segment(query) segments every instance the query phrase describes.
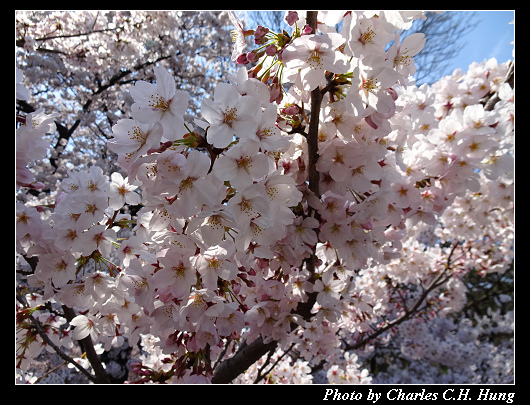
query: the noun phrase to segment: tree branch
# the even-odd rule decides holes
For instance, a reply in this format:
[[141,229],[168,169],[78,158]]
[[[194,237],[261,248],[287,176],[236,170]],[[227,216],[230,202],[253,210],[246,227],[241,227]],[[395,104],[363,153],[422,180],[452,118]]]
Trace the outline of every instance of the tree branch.
[[[309,189],[320,199],[319,184],[320,180],[319,173],[316,168],[316,164],[318,160],[318,141],[319,117],[321,104],[323,96],[318,86],[313,90],[311,92],[311,117],[307,136],[309,164],[308,171]],[[306,18],[308,24],[313,29],[313,33],[316,33],[317,11],[308,11]]]
[[[84,36],[88,36],[97,33],[107,32],[111,31],[115,31],[121,27],[116,27],[114,28],[109,28],[96,30],[92,30],[87,32],[82,32],[73,34],[69,34],[50,36],[46,36],[39,38],[35,39],[35,41],[39,41],[40,42],[54,39],[65,38],[70,38]],[[96,21],[95,19],[94,24]]]
[[266,372],[262,374],[261,373],[270,362],[270,360],[272,356],[272,351],[270,352],[266,362],[263,365],[258,372],[258,375],[253,384],[256,384],[268,375],[276,366],[291,350],[295,345],[295,343],[292,343],[290,347],[280,356],[278,358]]
[[[92,381],[98,384],[110,384],[106,371],[98,355],[95,350],[92,340],[89,336],[79,341],[95,373],[95,377],[93,376],[87,371],[67,355],[48,338],[38,321],[30,315],[29,317],[39,334],[57,353],[62,359],[71,363],[90,379]],[[64,316],[69,323],[76,315],[74,310],[66,305],[62,305]],[[35,272],[38,262],[38,257],[29,257],[23,255],[24,258],[28,263],[32,269],[32,272]],[[17,291],[17,300],[27,308],[28,306],[24,296]]]
[[[216,368],[212,379],[212,383],[217,384],[229,383],[251,365],[268,352],[275,349],[277,345],[275,341],[265,344],[260,336],[248,346],[244,341],[234,356],[220,363]],[[313,192],[320,199],[319,186],[319,173],[316,169],[316,163],[318,159],[318,129],[320,109],[323,95],[318,87],[311,92],[311,115],[307,137],[309,160],[309,190]],[[313,292],[308,294],[308,298],[307,302],[302,302],[298,304],[295,313],[300,315],[306,320],[313,316],[310,312],[316,300],[317,293]],[[306,17],[307,22],[313,30],[313,34],[316,31],[317,17],[317,11],[308,11]],[[306,267],[311,274],[310,282],[314,282],[315,264],[315,257],[314,253],[306,261]],[[297,325],[292,323],[291,327],[292,331]],[[314,210],[316,216],[319,214]],[[310,206],[310,212],[313,210]]]
[[[121,85],[129,82],[120,80],[134,72],[138,71],[163,60],[169,59],[172,55],[166,55],[158,58],[153,61],[144,62],[136,65],[131,69],[124,70],[117,73],[110,78],[107,84],[104,85],[98,84],[98,88],[92,93],[86,102],[82,105],[82,111],[87,112],[92,104],[95,97],[116,85]],[[50,163],[56,171],[58,168],[58,162],[61,152],[58,150],[59,146],[65,147],[71,137],[81,123],[81,119],[79,117],[72,125],[69,129],[59,121],[55,121],[56,126],[59,136],[53,148],[56,150],[56,156],[50,158]],[[29,113],[36,111],[34,107],[25,101],[21,100],[16,101],[22,112]]]
[[261,337],[260,337],[247,346],[246,340],[245,340],[234,355],[234,356],[221,362],[215,370],[212,380],[212,384],[226,384],[230,382],[268,352],[275,349],[277,345],[276,340],[265,344]]
[[[68,355],[49,338],[42,327],[41,323],[30,314],[27,316],[34,326],[37,332],[41,337],[62,359],[71,364],[75,367],[91,381],[96,382],[96,378],[89,372]],[[28,304],[24,296],[18,291],[17,291],[16,295],[19,302],[26,308],[28,308]]]
[[354,346],[347,345],[345,350],[354,350],[363,346],[371,340],[377,337],[388,330],[398,325],[412,317],[417,311],[425,300],[430,292],[444,283],[454,274],[452,273],[446,275],[446,273],[451,267],[451,259],[459,243],[457,240],[453,246],[448,256],[447,262],[443,270],[435,278],[423,292],[410,309],[406,309],[404,314],[397,318],[389,322],[383,327],[379,329],[365,338],[359,341]]
[[[98,355],[95,350],[94,345],[90,336],[90,335],[79,341],[94,371],[95,376],[93,381],[97,384],[110,384],[110,379],[109,381],[108,375]],[[61,305],[65,314],[65,317],[69,323],[76,315],[73,309],[65,305]]]

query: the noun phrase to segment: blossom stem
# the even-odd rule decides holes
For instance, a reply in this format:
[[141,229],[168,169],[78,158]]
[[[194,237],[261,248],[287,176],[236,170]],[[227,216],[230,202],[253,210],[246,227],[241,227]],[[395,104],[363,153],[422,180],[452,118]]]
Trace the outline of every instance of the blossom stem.
[[229,295],[234,299],[241,305],[243,305],[236,295],[231,290],[228,286],[223,287],[228,291]]
[[271,64],[265,71],[262,75],[258,76],[258,79],[261,81],[265,75],[269,74],[269,73],[272,67],[278,62],[277,57],[275,54],[273,62]]

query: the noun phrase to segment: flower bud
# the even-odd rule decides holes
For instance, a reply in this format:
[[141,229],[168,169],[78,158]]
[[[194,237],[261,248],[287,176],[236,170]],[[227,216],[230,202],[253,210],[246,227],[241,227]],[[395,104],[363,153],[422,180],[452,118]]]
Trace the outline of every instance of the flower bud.
[[285,20],[290,26],[294,24],[295,22],[299,20],[299,17],[297,12],[295,11],[289,11],[286,13]]
[[266,46],[265,52],[267,55],[268,56],[274,56],[277,52],[277,47],[273,44]]
[[302,35],[306,35],[311,34],[313,30],[310,26],[306,24],[303,28],[302,31]]
[[236,62],[239,66],[240,65],[248,64],[249,62],[247,58],[247,54],[246,53],[242,53],[237,57]]
[[265,27],[258,25],[258,26],[254,33],[255,41],[256,44],[263,44],[266,40],[265,36],[269,31],[269,29]]
[[298,114],[299,110],[298,106],[296,105],[290,105],[282,110],[282,113],[289,115],[291,115]]
[[259,59],[258,55],[255,50],[252,51],[246,54],[247,62],[253,63]]

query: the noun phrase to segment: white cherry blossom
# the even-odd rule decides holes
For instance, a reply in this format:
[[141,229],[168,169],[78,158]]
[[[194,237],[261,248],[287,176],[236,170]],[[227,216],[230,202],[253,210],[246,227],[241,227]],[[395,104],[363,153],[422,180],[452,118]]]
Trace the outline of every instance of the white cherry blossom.
[[225,148],[233,141],[234,136],[244,139],[254,133],[257,127],[257,121],[256,116],[259,112],[260,102],[257,97],[249,95],[245,96],[241,96],[237,90],[231,85],[227,83],[222,83],[216,86],[213,100],[204,100],[202,108],[202,115],[210,125],[208,129],[208,141],[214,146],[218,148]]
[[148,124],[159,122],[163,129],[163,135],[165,139],[173,141],[182,137],[187,131],[184,125],[183,116],[188,106],[189,96],[187,93],[181,90],[176,90],[175,80],[165,68],[159,67],[153,67],[156,77],[156,85],[143,81],[137,81],[130,91],[135,102],[131,107],[132,113],[134,118],[141,123]]

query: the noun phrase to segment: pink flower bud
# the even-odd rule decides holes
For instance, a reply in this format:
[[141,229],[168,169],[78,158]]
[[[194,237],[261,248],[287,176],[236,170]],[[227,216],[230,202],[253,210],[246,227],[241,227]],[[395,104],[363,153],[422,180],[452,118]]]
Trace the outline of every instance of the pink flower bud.
[[286,17],[285,16],[285,20],[290,26],[292,25],[297,21],[299,20],[299,17],[297,12],[295,11],[288,11]]
[[281,87],[280,86],[273,83],[270,87],[270,101],[271,103],[275,101],[280,102],[281,102],[281,98],[279,97],[282,97]]
[[254,33],[255,41],[256,44],[263,44],[265,41],[265,36],[269,31],[269,29],[265,27],[258,25],[258,26]]
[[139,372],[142,368],[142,364],[140,363],[131,363],[131,371],[136,374],[139,374]]
[[311,34],[313,30],[310,26],[306,24],[303,28],[302,31],[302,35],[306,35]]
[[248,64],[249,62],[247,58],[247,54],[246,53],[242,53],[237,57],[236,62],[239,66],[240,65]]
[[299,111],[299,109],[297,105],[292,105],[288,107],[283,109],[282,112],[283,113],[289,115],[293,115],[298,113]]
[[365,222],[367,223],[362,223],[361,226],[364,230],[372,230],[373,228],[373,224],[370,222]]
[[252,51],[246,54],[247,62],[253,63],[254,62],[259,58],[256,52],[254,51]]
[[277,53],[277,49],[275,45],[273,44],[266,46],[265,53],[269,56],[273,56]]

